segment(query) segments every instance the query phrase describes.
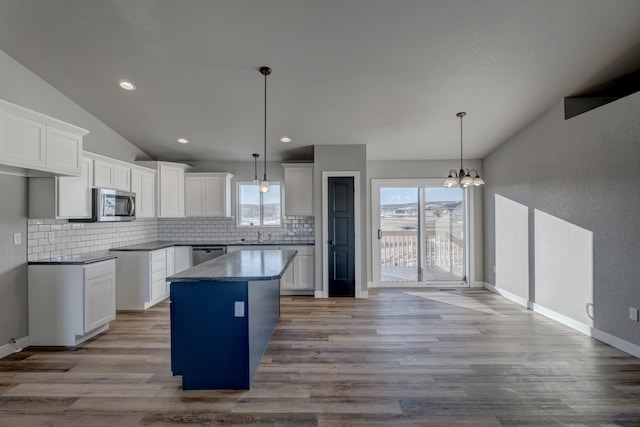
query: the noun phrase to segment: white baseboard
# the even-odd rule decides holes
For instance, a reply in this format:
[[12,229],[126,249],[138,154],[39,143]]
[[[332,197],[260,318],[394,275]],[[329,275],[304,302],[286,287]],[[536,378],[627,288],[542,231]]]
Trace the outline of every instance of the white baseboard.
[[461,282],[431,282],[427,284],[420,282],[368,282],[368,288],[433,288],[443,289],[448,288],[467,288],[471,287],[469,284]]
[[360,292],[356,292],[356,298],[368,298],[368,291],[358,291]]
[[487,285],[489,285],[488,283],[481,281],[474,281],[469,283],[469,287],[472,288],[486,288]]
[[500,295],[511,301],[516,303],[526,308],[531,309],[531,307],[528,300],[510,292],[503,289],[497,287],[489,283],[485,283],[484,287],[490,291]]
[[583,323],[575,320],[571,318],[535,303],[532,303],[532,310],[573,329],[574,329],[588,336],[592,336],[592,326]]
[[328,295],[325,295],[324,291],[320,291],[316,290],[314,294],[314,297],[317,298],[328,298]]
[[485,288],[506,298],[518,304],[534,311],[575,330],[640,359],[640,346],[632,343],[592,327],[591,326],[575,320],[549,309],[536,304],[502,289],[497,288],[493,285],[486,283]]
[[634,344],[607,333],[594,328],[592,331],[592,336],[600,341],[618,349],[634,356],[640,359],[640,346]]
[[29,338],[28,336],[16,340],[15,346],[9,343],[0,347],[0,358],[2,358],[22,350],[24,348],[29,346]]

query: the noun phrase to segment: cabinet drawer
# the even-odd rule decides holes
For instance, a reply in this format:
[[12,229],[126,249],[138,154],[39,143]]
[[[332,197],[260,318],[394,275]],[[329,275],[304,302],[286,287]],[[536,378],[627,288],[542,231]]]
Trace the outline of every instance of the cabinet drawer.
[[152,282],[151,287],[151,299],[152,301],[162,296],[166,295],[167,285],[164,279],[164,278],[160,280]]
[[151,257],[151,262],[154,263],[158,261],[162,261],[166,260],[166,251],[167,250],[163,249],[161,250],[153,251],[150,253]]
[[165,260],[162,260],[154,262],[151,265],[151,270],[152,272],[156,272],[162,270],[166,270],[166,262]]
[[152,282],[160,281],[164,281],[166,278],[166,271],[163,267],[163,269],[155,271],[152,272],[151,279]]
[[109,260],[107,261],[99,262],[88,265],[84,267],[84,279],[88,280],[108,274],[115,273],[115,260]]

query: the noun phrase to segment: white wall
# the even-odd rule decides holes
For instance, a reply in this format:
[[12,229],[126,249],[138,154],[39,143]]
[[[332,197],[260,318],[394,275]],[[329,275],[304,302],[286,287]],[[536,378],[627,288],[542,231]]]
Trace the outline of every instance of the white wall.
[[520,298],[525,301],[529,300],[529,216],[528,207],[496,194],[495,199],[495,239],[496,243],[495,256],[495,285],[499,291],[506,291]]
[[[496,254],[503,249],[497,247],[497,215],[493,201],[496,193],[527,207],[531,219],[534,211],[539,211],[537,225],[530,221],[528,251],[533,260],[529,275],[529,292],[534,301],[576,322],[590,322],[584,316],[589,297],[587,289],[589,269],[592,269],[593,325],[596,330],[636,346],[640,346],[640,322],[629,320],[629,306],[640,307],[640,264],[637,257],[640,252],[640,228],[638,224],[640,205],[637,176],[640,162],[640,92],[565,121],[561,101],[528,127],[484,159],[485,191],[485,261],[486,281],[496,284],[491,268],[496,262]],[[555,237],[555,255],[565,250],[562,276],[549,258],[541,257],[539,245],[549,245],[548,240]],[[563,227],[549,226],[546,215],[562,221]],[[588,261],[588,236],[592,236],[592,266]],[[579,263],[567,261],[572,251],[577,251]],[[556,274],[541,276],[547,268],[556,269]],[[571,301],[580,300],[575,304],[555,304],[554,301]],[[581,247],[562,244],[569,238]],[[573,278],[580,278],[583,283],[577,290]],[[544,235],[536,235],[539,225]]]
[[[27,254],[27,183],[25,178],[21,177],[0,174],[0,227],[0,357],[2,357],[2,348],[12,337],[17,339],[24,338],[28,333],[27,288],[27,267],[25,263]],[[18,245],[13,245],[13,236],[16,232],[21,233],[22,243]]]

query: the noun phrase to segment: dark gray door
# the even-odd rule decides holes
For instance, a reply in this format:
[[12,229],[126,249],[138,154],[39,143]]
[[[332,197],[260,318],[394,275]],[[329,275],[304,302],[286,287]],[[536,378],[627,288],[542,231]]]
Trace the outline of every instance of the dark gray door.
[[354,191],[354,177],[328,177],[328,233],[329,239],[328,243],[329,281],[328,285],[330,297],[339,296],[355,296],[355,268]]

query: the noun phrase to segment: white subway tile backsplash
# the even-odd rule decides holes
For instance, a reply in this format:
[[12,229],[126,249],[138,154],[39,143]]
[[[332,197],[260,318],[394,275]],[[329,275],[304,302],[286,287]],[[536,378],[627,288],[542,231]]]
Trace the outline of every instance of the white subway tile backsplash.
[[[283,227],[236,227],[235,218],[211,218],[139,219],[131,222],[113,223],[70,223],[66,220],[29,219],[27,225],[28,260],[31,261],[64,255],[79,254],[109,249],[115,247],[124,246],[161,240],[177,242],[228,242],[243,239],[254,240],[258,238],[258,230],[262,233],[263,239],[279,240],[293,242],[314,240],[314,217],[284,217]],[[53,233],[53,240],[49,241],[50,233]]]

